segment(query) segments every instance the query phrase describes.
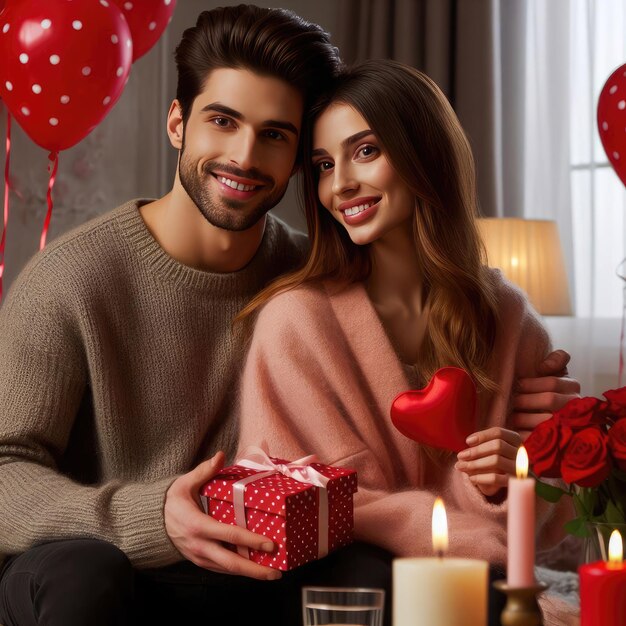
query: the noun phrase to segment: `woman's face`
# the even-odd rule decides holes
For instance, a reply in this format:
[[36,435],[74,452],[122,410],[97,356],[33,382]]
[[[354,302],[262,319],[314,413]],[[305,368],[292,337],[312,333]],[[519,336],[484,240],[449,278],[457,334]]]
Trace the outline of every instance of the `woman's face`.
[[397,228],[411,229],[411,220],[415,207],[415,197],[393,168],[380,147],[380,143],[364,118],[351,105],[336,103],[328,107],[317,120],[313,132],[312,164],[319,176],[318,193],[321,204],[344,226],[355,244],[362,245],[375,242]]

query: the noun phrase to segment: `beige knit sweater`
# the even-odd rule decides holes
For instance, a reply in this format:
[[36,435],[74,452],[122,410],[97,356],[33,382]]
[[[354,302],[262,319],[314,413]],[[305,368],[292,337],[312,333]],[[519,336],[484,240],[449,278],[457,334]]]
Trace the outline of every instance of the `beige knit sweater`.
[[0,312],[0,559],[46,540],[80,536],[103,538],[120,547],[137,567],[161,566],[182,559],[165,532],[162,509],[165,493],[172,481],[220,448],[230,455],[236,450],[238,425],[231,416],[243,350],[242,330],[231,332],[232,317],[270,280],[303,260],[307,240],[270,215],[259,252],[243,270],[225,274],[202,272],[183,265],[166,255],[147,229],[137,208],[145,201],[132,201],[54,241],[31,260],[14,285]]

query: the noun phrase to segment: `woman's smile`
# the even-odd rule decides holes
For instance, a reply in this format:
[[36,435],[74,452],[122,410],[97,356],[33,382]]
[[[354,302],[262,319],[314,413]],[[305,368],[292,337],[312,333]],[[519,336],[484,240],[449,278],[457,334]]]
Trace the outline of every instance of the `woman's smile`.
[[348,225],[355,225],[363,222],[371,218],[376,214],[381,198],[365,198],[361,197],[354,200],[341,203],[337,208],[343,215],[344,222]]

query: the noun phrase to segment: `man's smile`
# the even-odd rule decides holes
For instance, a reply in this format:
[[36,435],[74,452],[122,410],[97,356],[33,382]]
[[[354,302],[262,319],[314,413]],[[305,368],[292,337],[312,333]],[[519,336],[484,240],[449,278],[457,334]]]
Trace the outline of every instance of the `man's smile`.
[[228,172],[224,172],[218,170],[210,172],[212,176],[216,178],[221,184],[227,186],[232,189],[238,191],[243,191],[247,192],[251,191],[255,191],[265,186],[265,182],[260,180],[246,177],[238,176]]
[[217,171],[213,171],[209,173],[217,182],[220,193],[227,198],[239,200],[249,200],[266,187],[266,183],[250,178],[246,178],[223,172]]
[[240,183],[228,178],[221,176],[217,176],[218,181],[230,187],[239,191],[252,191],[258,187],[254,185],[248,185]]

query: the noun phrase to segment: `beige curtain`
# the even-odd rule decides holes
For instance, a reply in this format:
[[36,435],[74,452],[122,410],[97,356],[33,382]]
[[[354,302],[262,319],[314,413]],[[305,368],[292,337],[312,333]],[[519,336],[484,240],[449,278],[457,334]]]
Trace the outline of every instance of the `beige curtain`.
[[517,0],[339,0],[339,24],[335,39],[345,60],[350,63],[370,58],[391,58],[410,64],[425,72],[435,80],[450,99],[471,142],[476,160],[480,203],[483,215],[521,215],[523,210],[523,177],[519,175],[524,153],[523,111],[525,2]]
[[453,21],[456,2],[450,0],[338,0],[339,24],[335,38],[345,62],[352,63],[369,58],[391,58],[415,66],[429,74],[449,96],[452,70]]

